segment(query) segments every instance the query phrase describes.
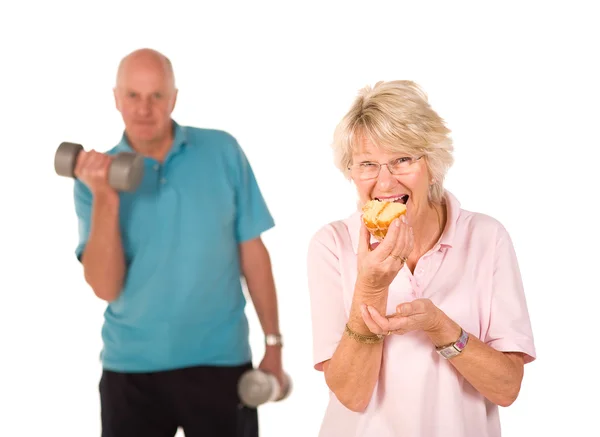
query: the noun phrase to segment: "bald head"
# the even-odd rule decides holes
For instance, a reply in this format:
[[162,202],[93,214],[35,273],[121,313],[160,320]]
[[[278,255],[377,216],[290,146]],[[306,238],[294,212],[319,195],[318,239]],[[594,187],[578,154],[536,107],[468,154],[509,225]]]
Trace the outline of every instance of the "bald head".
[[172,65],[167,57],[155,50],[145,48],[134,51],[123,58],[120,63],[118,68],[114,93],[117,108],[122,115],[129,140],[139,149],[159,148],[169,144],[172,131],[171,114],[175,106],[177,95]]
[[126,56],[120,61],[117,73],[116,82],[116,87],[120,87],[130,76],[142,71],[151,71],[163,77],[165,84],[170,88],[175,89],[175,80],[172,65],[169,59],[161,53],[155,50],[147,48],[143,48],[132,52]]

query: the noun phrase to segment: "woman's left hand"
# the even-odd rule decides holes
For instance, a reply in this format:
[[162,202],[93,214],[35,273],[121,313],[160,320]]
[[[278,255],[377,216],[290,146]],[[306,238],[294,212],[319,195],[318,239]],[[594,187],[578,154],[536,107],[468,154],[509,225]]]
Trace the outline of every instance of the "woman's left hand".
[[439,330],[443,327],[447,317],[439,308],[432,303],[430,299],[416,299],[416,300],[398,305],[396,309],[396,313],[386,317],[380,314],[374,307],[363,305],[361,307],[362,318],[369,329],[372,333],[383,335],[397,334],[401,335],[411,331],[421,330],[429,333],[433,333]]

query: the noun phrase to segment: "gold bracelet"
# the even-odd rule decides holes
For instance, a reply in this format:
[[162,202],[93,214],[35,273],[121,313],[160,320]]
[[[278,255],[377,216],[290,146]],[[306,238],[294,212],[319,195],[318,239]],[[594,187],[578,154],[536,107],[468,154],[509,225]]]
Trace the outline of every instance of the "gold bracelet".
[[384,335],[376,334],[368,336],[369,335],[364,335],[357,333],[353,331],[349,328],[348,324],[346,324],[345,329],[345,333],[350,337],[361,343],[366,344],[377,344],[382,342],[385,337]]

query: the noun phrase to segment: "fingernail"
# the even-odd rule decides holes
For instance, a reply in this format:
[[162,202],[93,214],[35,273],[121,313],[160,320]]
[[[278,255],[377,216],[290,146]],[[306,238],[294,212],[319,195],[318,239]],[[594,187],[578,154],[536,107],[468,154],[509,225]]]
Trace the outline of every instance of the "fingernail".
[[402,222],[405,223],[406,223],[406,217],[403,215],[401,218]]
[[395,226],[398,227],[400,226],[400,222],[397,218],[394,222],[395,222]]

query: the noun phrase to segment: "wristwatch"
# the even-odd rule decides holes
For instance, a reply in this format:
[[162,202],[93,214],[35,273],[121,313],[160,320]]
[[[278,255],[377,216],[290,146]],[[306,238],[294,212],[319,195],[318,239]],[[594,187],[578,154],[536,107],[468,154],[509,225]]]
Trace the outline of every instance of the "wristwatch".
[[441,346],[436,348],[437,353],[441,355],[443,358],[448,359],[452,358],[460,354],[465,347],[467,343],[469,338],[468,333],[461,328],[461,335],[457,341],[448,345]]
[[282,337],[282,335],[278,334],[269,334],[265,335],[265,344],[268,346],[283,346]]

